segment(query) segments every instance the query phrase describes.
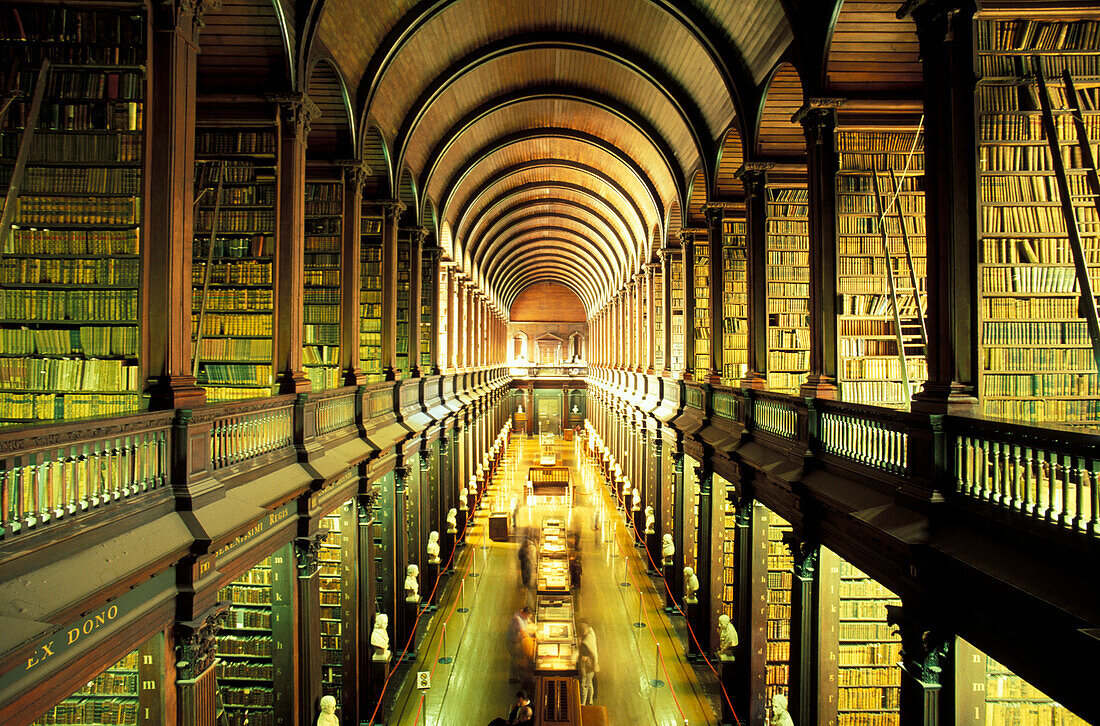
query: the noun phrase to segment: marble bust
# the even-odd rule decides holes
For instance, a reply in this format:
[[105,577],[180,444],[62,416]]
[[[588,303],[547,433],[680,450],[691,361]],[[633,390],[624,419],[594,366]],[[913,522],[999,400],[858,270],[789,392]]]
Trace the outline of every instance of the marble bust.
[[426,552],[428,556],[428,560],[429,564],[440,564],[440,557],[439,532],[434,530],[429,533],[429,538],[426,547]]
[[335,714],[336,704],[336,700],[334,696],[330,695],[324,695],[320,701],[320,713],[316,722],[316,726],[339,726],[339,721]]
[[684,602],[692,604],[697,603],[696,593],[700,585],[698,578],[693,569],[689,566],[684,568],[683,572],[684,580]]
[[459,494],[459,511],[468,511],[468,490],[466,487],[462,487]]
[[723,614],[719,616],[718,624],[719,646],[717,654],[720,660],[732,662],[734,659],[734,650],[739,642],[737,633],[728,615]]
[[419,567],[415,564],[411,564],[407,566],[407,571],[404,586],[406,597],[405,602],[415,603],[420,601],[418,577],[419,573]]
[[787,709],[788,704],[787,697],[782,694],[778,693],[772,696],[772,702],[771,717],[769,721],[769,726],[794,726],[792,717]]
[[675,553],[675,547],[672,536],[673,535],[667,533],[663,535],[662,542],[662,548],[661,552],[662,556],[662,564],[667,566],[673,564],[673,557]]
[[446,517],[447,531],[450,534],[457,534],[457,510],[454,508],[450,508]]
[[644,534],[654,534],[655,520],[655,514],[653,506],[647,506],[645,509],[645,527]]
[[387,631],[388,625],[388,616],[383,613],[378,613],[375,617],[374,626],[370,638],[370,642],[374,650],[372,656],[372,660],[377,661],[389,661],[392,655],[389,649],[390,643]]
[[635,486],[631,492],[631,509],[634,511],[638,511],[640,508],[641,498],[641,494],[638,488]]

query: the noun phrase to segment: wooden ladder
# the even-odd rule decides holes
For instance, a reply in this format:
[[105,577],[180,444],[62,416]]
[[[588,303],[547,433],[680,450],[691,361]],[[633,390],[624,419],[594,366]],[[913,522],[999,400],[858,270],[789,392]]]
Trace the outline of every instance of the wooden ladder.
[[[8,240],[18,207],[18,201],[34,136],[51,67],[49,60],[43,59],[31,97],[31,104],[27,113],[16,156],[4,202],[3,210],[0,214],[0,257],[8,247]],[[3,108],[3,114],[6,114],[17,94],[13,91]]]
[[[1063,147],[1073,143],[1061,141],[1054,119],[1054,111],[1040,56],[1032,56],[1033,71],[1038,85],[1043,130],[1049,144],[1061,208],[1065,223],[1079,291],[1079,313],[1085,320],[1090,339],[1095,364],[1100,372],[1100,319],[1092,280],[1088,271],[1088,262],[1075,212],[1075,200],[1091,199],[1100,216],[1100,180],[1081,106],[1081,96],[1068,70],[1063,68],[1062,79],[1067,108],[1058,110],[1063,114],[1068,114],[1074,123],[1077,146],[1080,152],[1080,166],[1072,168],[1084,171],[1089,194],[1072,195],[1062,151]],[[1100,264],[1100,257],[1092,261]]]
[[[208,304],[208,293],[211,282],[213,266],[213,258],[221,206],[223,185],[225,174],[225,164],[223,160],[217,164],[217,177],[215,193],[214,208],[205,262],[203,282],[201,290],[198,320],[192,348],[193,368],[192,374],[197,380],[201,361],[201,345],[204,335],[203,330]],[[194,220],[198,220],[199,205],[203,192],[199,191],[195,196],[194,209]],[[206,182],[203,174],[199,180],[200,187]]]

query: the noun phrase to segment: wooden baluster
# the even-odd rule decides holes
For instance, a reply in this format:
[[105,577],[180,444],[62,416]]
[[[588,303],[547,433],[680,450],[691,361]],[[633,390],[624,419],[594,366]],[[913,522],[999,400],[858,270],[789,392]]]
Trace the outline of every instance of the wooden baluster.
[[1072,513],[1077,507],[1077,503],[1071,500],[1067,472],[1062,455],[1055,451],[1050,451],[1053,483],[1059,495],[1058,518],[1058,524],[1063,527],[1068,527],[1072,519]]
[[1087,530],[1090,535],[1100,534],[1100,487],[1098,487],[1098,462],[1090,457],[1085,465],[1084,471],[1081,479],[1084,480],[1087,476],[1087,482],[1083,482],[1089,488],[1088,498],[1090,503],[1089,522]]
[[956,491],[967,493],[964,479],[965,465],[966,467],[964,437],[960,436],[955,436],[955,461]]
[[992,501],[997,504],[1003,504],[1005,500],[1004,481],[1001,474],[999,462],[1001,447],[1001,442],[997,441],[989,441],[989,448],[987,465],[991,482],[992,495]]
[[1075,507],[1071,528],[1076,532],[1086,531],[1085,510],[1089,507],[1089,503],[1084,498],[1082,462],[1080,458],[1076,459],[1078,465],[1074,466],[1073,457],[1067,454],[1064,460],[1064,464],[1067,480],[1072,476]]

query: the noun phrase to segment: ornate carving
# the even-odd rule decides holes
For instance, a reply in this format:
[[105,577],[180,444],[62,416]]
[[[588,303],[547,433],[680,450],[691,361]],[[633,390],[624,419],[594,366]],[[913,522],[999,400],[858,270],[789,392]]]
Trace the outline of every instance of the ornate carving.
[[284,119],[288,127],[292,127],[300,140],[304,143],[304,139],[309,133],[312,121],[321,116],[321,111],[304,92],[290,92],[288,93],[269,93],[265,95],[269,100],[278,104],[285,115]]
[[430,468],[433,455],[433,451],[429,448],[424,448],[419,451],[419,458],[421,471],[428,471]]
[[205,25],[204,14],[208,11],[215,11],[221,8],[221,0],[160,0],[157,7],[155,17],[160,28],[182,30],[189,31],[192,37],[196,37]]
[[216,637],[224,624],[230,602],[218,602],[206,616],[199,620],[177,623],[176,667],[179,680],[192,680],[208,669],[214,663],[216,652]]
[[369,491],[359,495],[356,499],[356,503],[358,507],[358,512],[361,519],[369,519],[376,515],[380,509],[382,504],[382,493],[381,488],[377,485],[372,485]]
[[383,210],[384,215],[392,219],[399,218],[402,213],[406,210],[407,206],[404,202],[398,199],[389,199],[385,200],[378,200],[373,203]]
[[794,563],[794,574],[803,579],[811,579],[815,574],[820,549],[817,544],[809,542],[796,536],[791,532],[786,532],[783,537],[783,541],[791,553]]
[[942,634],[936,628],[926,625],[906,616],[905,607],[897,605],[887,605],[887,623],[896,627],[902,641],[902,667],[913,678],[926,686],[939,686],[942,673],[941,663],[948,655],[950,648],[950,638]]
[[305,537],[299,537],[295,539],[295,553],[300,577],[310,577],[318,571],[319,565],[319,555],[322,544],[327,540],[329,530],[323,529],[311,536]]
[[695,473],[700,493],[703,494],[708,494],[712,491],[713,473],[709,466],[703,465],[695,465]]
[[405,491],[410,470],[408,466],[398,466],[394,468],[395,491],[401,493]]
[[420,226],[414,227],[405,227],[401,228],[401,231],[407,233],[412,244],[418,245],[422,244],[429,234],[428,230],[424,227]]
[[361,195],[364,186],[373,173],[371,169],[365,162],[355,159],[338,160],[333,163],[337,166],[342,169],[345,175],[345,180],[354,186],[355,194]]

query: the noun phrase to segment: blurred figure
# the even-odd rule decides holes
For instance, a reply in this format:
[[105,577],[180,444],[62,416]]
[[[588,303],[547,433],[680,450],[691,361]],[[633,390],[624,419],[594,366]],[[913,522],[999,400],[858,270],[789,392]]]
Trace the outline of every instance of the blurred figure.
[[530,700],[527,694],[523,689],[516,693],[516,699],[515,703],[509,712],[507,719],[497,718],[492,721],[488,726],[533,726],[534,722],[534,712],[530,704]]
[[594,698],[595,690],[595,675],[600,672],[600,668],[596,635],[593,629],[587,620],[582,619],[577,622],[578,634],[580,639],[579,648],[583,648],[590,655],[591,661],[591,674],[589,678],[591,691],[590,698]]
[[535,587],[536,563],[536,550],[530,538],[525,538],[520,548],[518,555],[520,568],[521,580],[522,585],[528,597]]
[[588,646],[582,642],[579,646],[578,669],[578,673],[580,681],[580,701],[581,705],[589,705],[593,703],[594,693],[595,660]]
[[533,612],[529,607],[525,606],[514,614],[509,624],[507,635],[509,651],[511,658],[511,673],[509,681],[514,682],[530,681],[530,675],[533,671],[535,646],[535,629]]

